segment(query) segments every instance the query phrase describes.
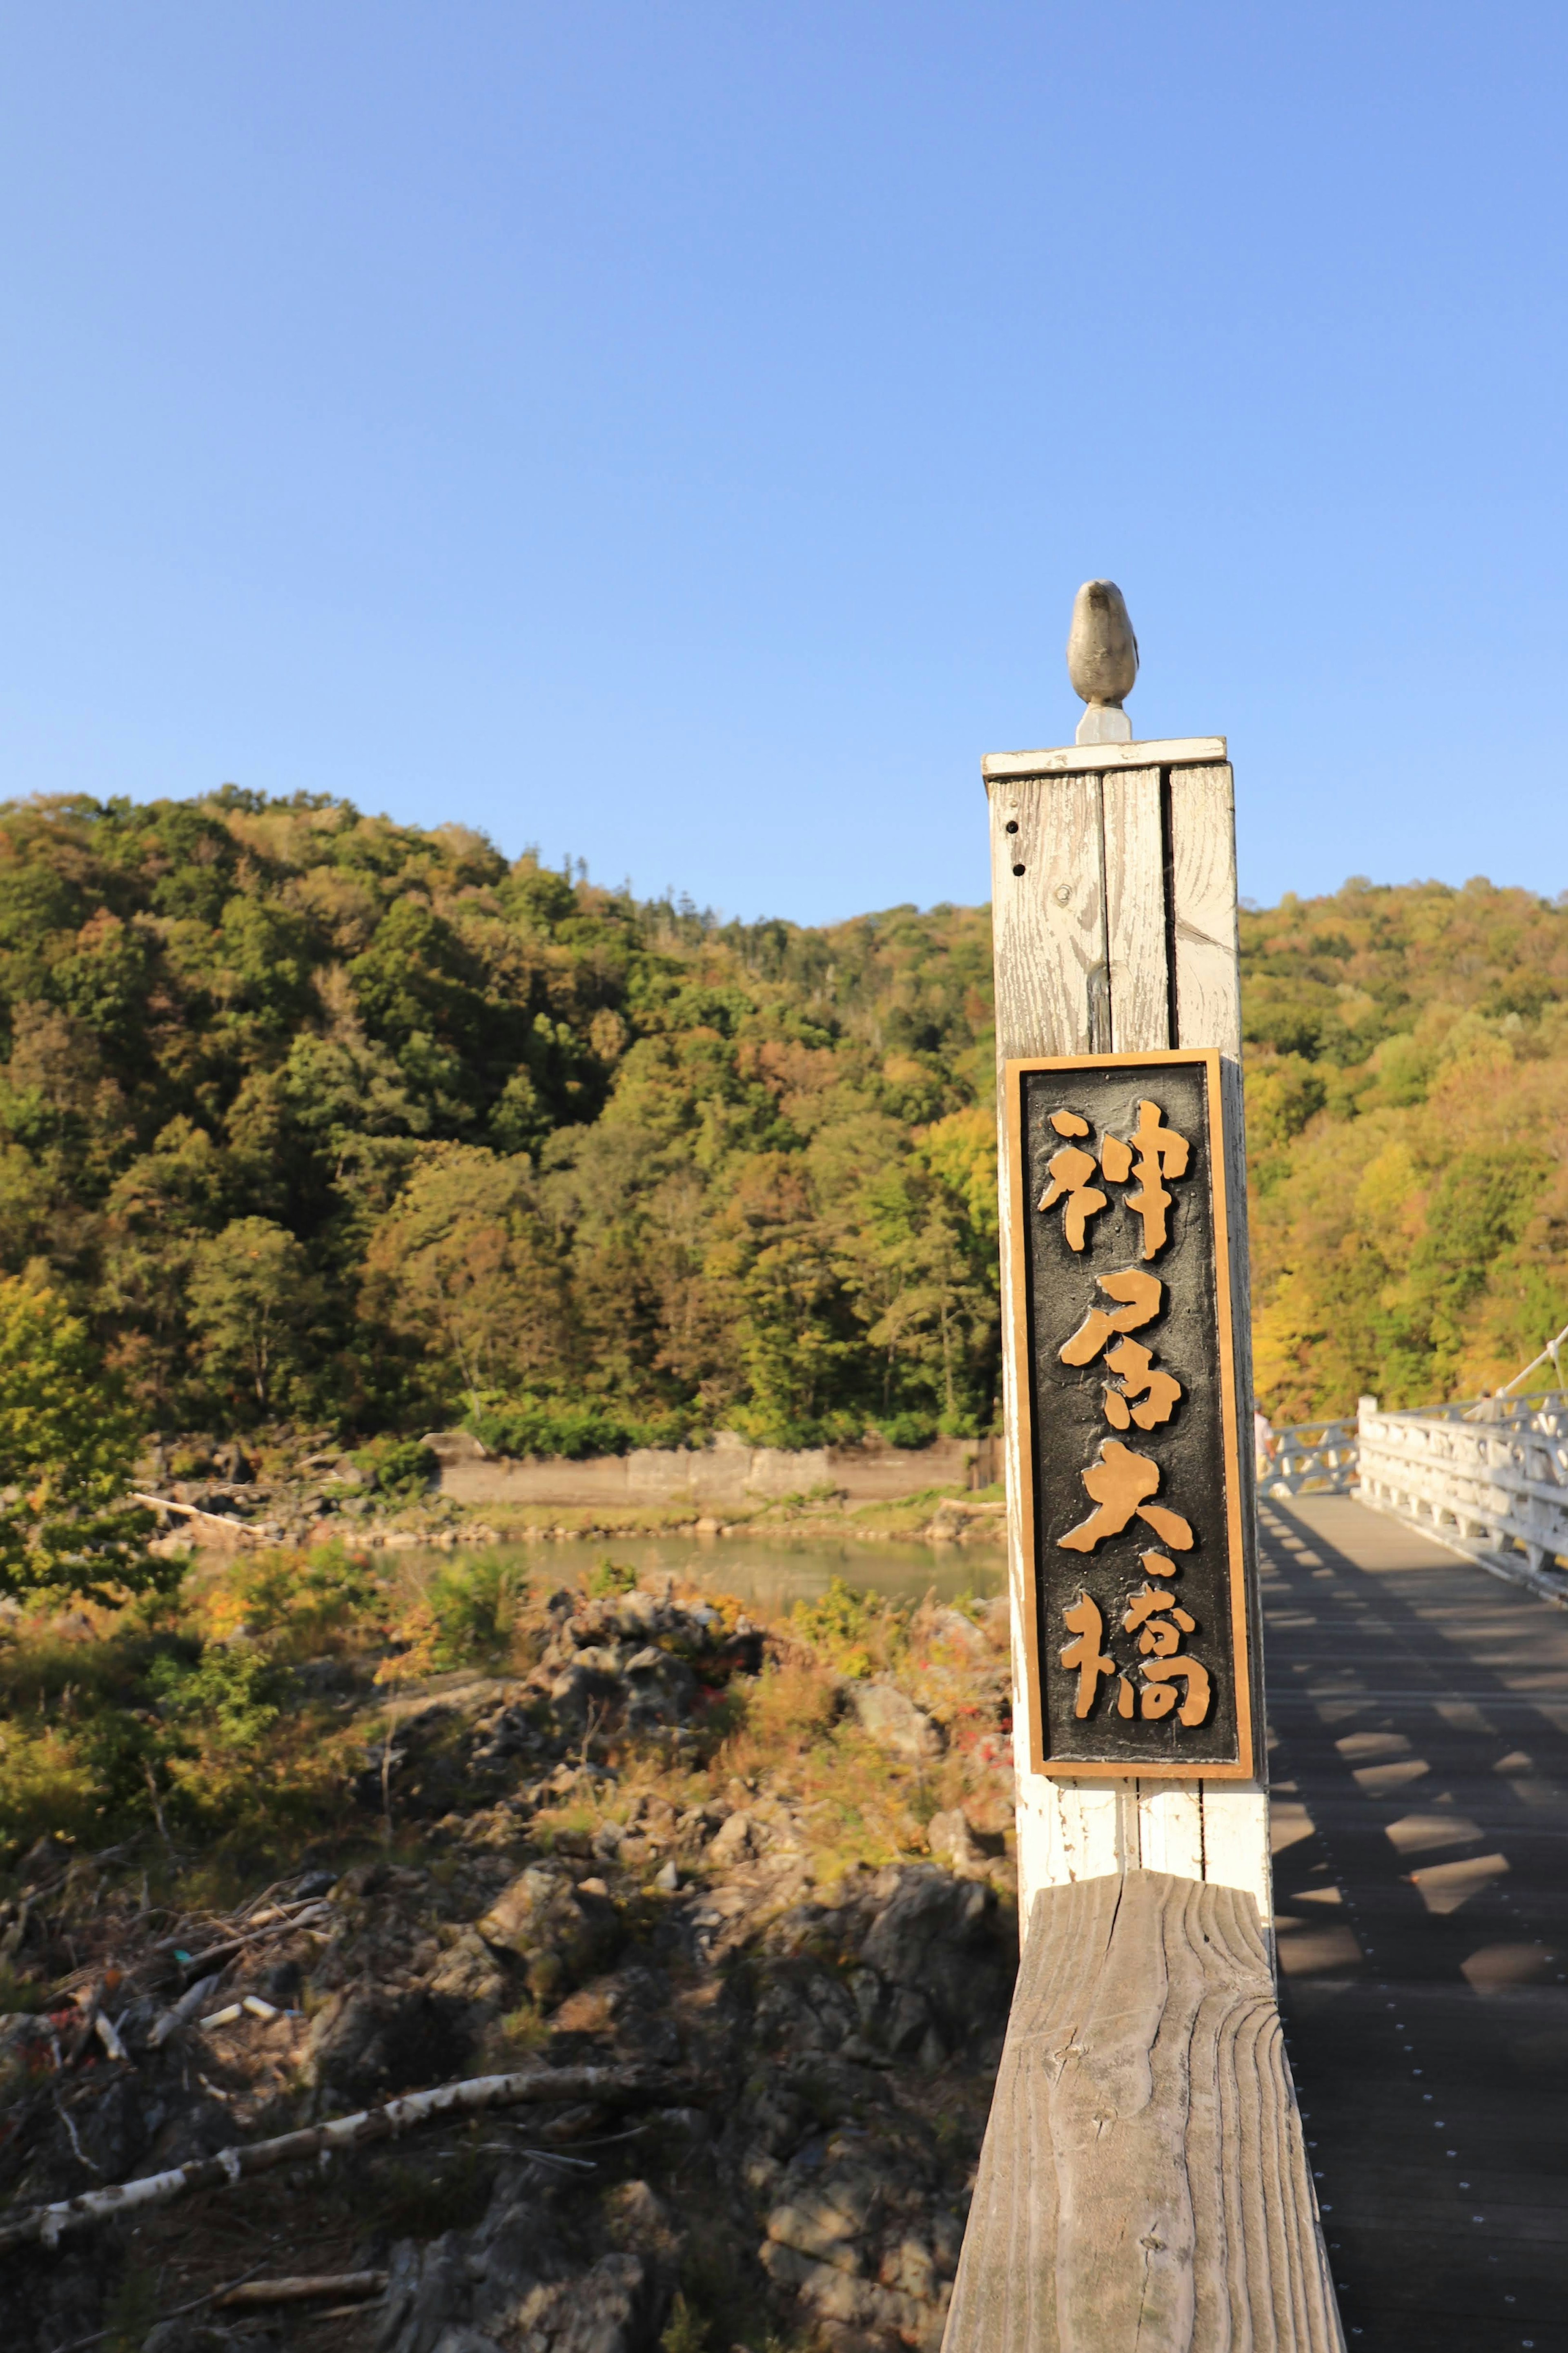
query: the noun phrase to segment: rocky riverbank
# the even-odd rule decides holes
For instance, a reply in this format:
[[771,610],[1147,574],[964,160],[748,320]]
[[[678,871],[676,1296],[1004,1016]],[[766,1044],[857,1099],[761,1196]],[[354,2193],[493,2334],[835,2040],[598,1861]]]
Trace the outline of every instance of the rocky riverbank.
[[[510,1661],[492,1672],[419,1675],[416,1641],[381,1657],[329,1656],[294,1668],[341,1744],[347,1820],[227,1903],[196,1901],[200,1860],[154,1848],[76,1859],[47,1838],[13,1867],[0,1935],[5,1968],[44,1988],[39,2008],[0,2022],[9,2081],[0,2150],[0,2229],[36,2206],[497,2069],[560,2078],[563,2095],[411,2131],[401,2141],[196,2194],[5,2258],[0,2321],[16,2353],[48,2353],[107,2328],[109,2344],[166,2353],[328,2343],[384,2353],[727,2353],[731,2347],[936,2348],[1013,1983],[1016,1951],[1005,1613],[931,1608],[894,1613],[846,1593],[771,1627],[730,1603],[600,1572],[597,1583],[536,1596],[512,1626]],[[350,2284],[241,2313],[198,2300],[249,2271],[248,2296],[287,2274]]]
[[137,1496],[158,1515],[157,1546],[166,1552],[262,1545],[297,1546],[341,1538],[358,1546],[392,1550],[680,1532],[734,1538],[823,1528],[869,1542],[914,1539],[931,1543],[999,1545],[1005,1540],[1005,1506],[999,1487],[973,1491],[961,1484],[928,1485],[867,1500],[829,1478],[771,1495],[734,1496],[720,1509],[700,1499],[574,1503],[507,1499],[503,1483],[479,1503],[444,1490],[441,1448],[450,1434],[348,1451],[311,1436],[274,1433],[251,1443],[192,1438],[158,1445],[143,1463]]

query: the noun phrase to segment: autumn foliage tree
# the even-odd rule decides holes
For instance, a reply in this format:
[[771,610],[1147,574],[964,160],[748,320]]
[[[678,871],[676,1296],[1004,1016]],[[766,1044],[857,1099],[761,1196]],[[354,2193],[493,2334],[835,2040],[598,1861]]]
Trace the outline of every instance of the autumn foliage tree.
[[0,1279],[0,1592],[26,1601],[72,1594],[114,1605],[131,1593],[167,1582],[170,1571],[143,1550],[153,1516],[125,1502],[138,1440],[137,1423],[116,1383],[104,1376],[100,1352],[85,1324],[46,1285],[26,1276]]
[[1353,881],[1334,897],[1243,913],[1244,1008],[1248,1038],[1247,1108],[1253,1206],[1255,1362],[1260,1393],[1278,1420],[1352,1411],[1363,1391],[1394,1408],[1475,1395],[1510,1377],[1568,1322],[1568,904],[1480,882],[1386,889]]
[[422,1146],[407,1183],[372,1232],[364,1261],[365,1311],[416,1352],[436,1400],[460,1395],[473,1410],[480,1410],[485,1395],[502,1396],[564,1379],[570,1373],[570,1319],[565,1283],[552,1237],[540,1213],[531,1166],[525,1155],[505,1157],[459,1143]]

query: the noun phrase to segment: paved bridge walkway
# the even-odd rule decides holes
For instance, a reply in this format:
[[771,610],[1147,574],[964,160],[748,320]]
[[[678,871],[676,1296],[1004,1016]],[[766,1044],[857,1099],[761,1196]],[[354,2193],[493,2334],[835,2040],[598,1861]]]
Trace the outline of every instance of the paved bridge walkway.
[[1320,1497],[1263,1507],[1264,1598],[1282,2006],[1351,2353],[1568,2353],[1568,1612],[1516,1589],[1347,1498]]

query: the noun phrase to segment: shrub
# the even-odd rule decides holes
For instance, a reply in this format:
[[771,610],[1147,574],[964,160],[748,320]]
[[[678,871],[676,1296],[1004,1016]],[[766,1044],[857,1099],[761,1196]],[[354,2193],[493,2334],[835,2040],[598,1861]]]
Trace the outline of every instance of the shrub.
[[25,1849],[41,1836],[53,1833],[71,1841],[86,1836],[94,1828],[99,1813],[99,1793],[91,1769],[75,1737],[49,1725],[35,1732],[15,1722],[0,1725],[0,1841],[12,1849]]
[[350,1554],[339,1540],[306,1552],[261,1552],[236,1566],[224,1585],[207,1595],[206,1612],[214,1627],[230,1634],[242,1626],[277,1658],[300,1659],[341,1647],[357,1633],[362,1639],[379,1631],[385,1589],[364,1556]]
[[247,1643],[206,1644],[195,1662],[165,1652],[153,1662],[146,1681],[166,1718],[175,1724],[199,1726],[216,1733],[222,1745],[231,1748],[252,1747],[280,1715],[281,1679],[277,1664],[265,1651]]
[[440,1469],[437,1456],[422,1440],[384,1435],[352,1453],[349,1459],[370,1490],[391,1501],[412,1501],[426,1492]]
[[589,1575],[586,1581],[588,1593],[595,1598],[605,1598],[634,1590],[637,1581],[636,1570],[626,1565],[616,1563],[607,1556],[602,1556]]
[[470,1562],[442,1568],[431,1579],[425,1597],[437,1630],[433,1657],[437,1667],[460,1666],[477,1659],[493,1659],[506,1651],[518,1609],[529,1588],[526,1576],[498,1555],[481,1555]]
[[826,1592],[812,1601],[796,1602],[790,1616],[798,1633],[844,1673],[856,1678],[868,1676],[876,1666],[891,1664],[907,1648],[908,1610],[870,1592],[855,1589],[838,1577],[832,1577]]
[[673,2300],[668,2321],[659,2339],[660,2353],[706,2353],[710,2336],[710,2327],[681,2292],[678,2292]]
[[487,1401],[465,1417],[464,1425],[491,1451],[508,1455],[548,1456],[576,1460],[591,1455],[619,1454],[641,1447],[676,1447],[689,1442],[700,1426],[696,1413],[675,1410],[655,1416],[638,1416],[616,1404],[598,1398],[567,1401],[525,1395],[513,1401]]
[[939,1434],[939,1423],[935,1417],[913,1411],[904,1411],[881,1418],[875,1426],[885,1441],[895,1448],[902,1450],[921,1449],[931,1443]]
[[836,1679],[820,1667],[800,1661],[768,1666],[745,1693],[744,1736],[749,1746],[763,1753],[795,1752],[809,1746],[831,1726],[839,1707]]

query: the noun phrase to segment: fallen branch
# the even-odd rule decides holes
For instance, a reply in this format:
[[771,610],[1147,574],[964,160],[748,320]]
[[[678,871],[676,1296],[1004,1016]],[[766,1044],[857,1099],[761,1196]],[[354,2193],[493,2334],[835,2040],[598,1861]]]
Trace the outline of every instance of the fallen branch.
[[132,1491],[130,1500],[162,1513],[177,1513],[223,1530],[232,1540],[267,1543],[269,1539],[260,1534],[248,1524],[230,1515],[213,1513],[173,1499],[138,1491]]
[[354,2115],[188,2162],[180,2168],[79,2194],[0,2221],[0,2252],[35,2241],[52,2250],[67,2232],[205,2189],[236,2185],[247,2176],[391,2138],[410,2127],[458,2116],[517,2105],[690,2105],[713,2093],[696,2078],[668,2072],[585,2066],[477,2077],[401,2097]]
[[284,2277],[273,2280],[255,2279],[236,2286],[214,2300],[217,2308],[226,2309],[235,2307],[303,2301],[329,2295],[368,2297],[380,2295],[386,2287],[388,2274],[382,2271],[366,2271],[333,2275]]
[[218,1980],[218,1973],[215,1972],[199,1979],[187,1989],[178,2001],[162,2014],[153,2026],[146,2039],[149,2049],[159,2049],[174,2031],[199,2013]]
[[[266,1926],[229,1937],[180,1965],[188,1972],[210,1970],[253,1944],[287,1935],[295,1929],[314,1927],[332,1917],[332,1906],[319,1900],[300,1907],[288,1916]],[[155,1950],[174,1949],[174,1940],[167,1940]]]
[[110,2060],[122,2062],[127,2060],[128,2055],[114,2022],[100,2009],[93,2022],[93,2030]]

